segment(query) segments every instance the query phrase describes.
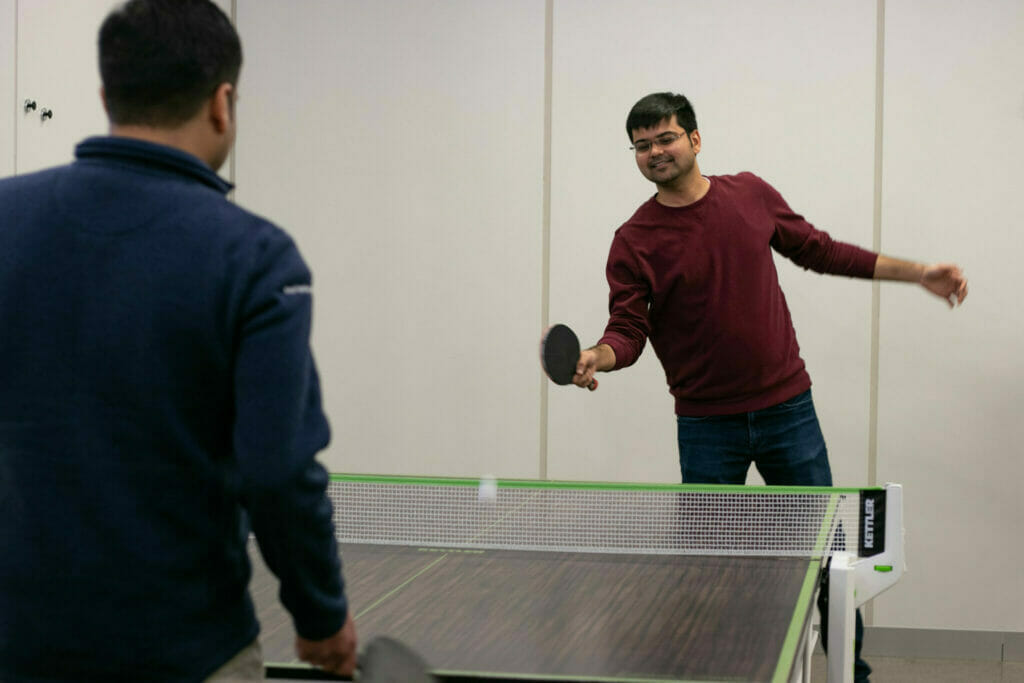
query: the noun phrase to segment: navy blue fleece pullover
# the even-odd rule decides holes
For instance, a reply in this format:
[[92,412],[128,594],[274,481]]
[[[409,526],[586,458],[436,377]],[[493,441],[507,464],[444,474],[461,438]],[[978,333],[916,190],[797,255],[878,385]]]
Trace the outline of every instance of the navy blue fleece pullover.
[[114,136],[83,141],[70,165],[0,181],[0,680],[201,680],[257,637],[258,626],[247,590],[250,568],[245,545],[250,524],[268,564],[281,580],[280,595],[302,636],[319,640],[342,627],[347,609],[326,489],[327,473],[313,458],[330,440],[309,342],[311,318],[311,275],[292,241],[282,230],[226,200],[230,186],[199,160],[177,149]]

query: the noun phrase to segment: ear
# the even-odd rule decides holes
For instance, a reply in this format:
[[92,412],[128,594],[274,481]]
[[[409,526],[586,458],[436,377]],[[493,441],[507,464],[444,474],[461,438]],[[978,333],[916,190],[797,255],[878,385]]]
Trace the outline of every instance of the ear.
[[233,120],[235,91],[233,85],[229,83],[223,83],[218,86],[210,100],[210,106],[209,113],[211,122],[218,133],[223,133],[230,129]]
[[106,98],[105,93],[105,88],[101,85],[99,93],[104,110],[109,118],[109,109]]
[[700,152],[701,145],[701,139],[700,134],[698,130],[695,129],[689,133],[691,145],[695,154]]

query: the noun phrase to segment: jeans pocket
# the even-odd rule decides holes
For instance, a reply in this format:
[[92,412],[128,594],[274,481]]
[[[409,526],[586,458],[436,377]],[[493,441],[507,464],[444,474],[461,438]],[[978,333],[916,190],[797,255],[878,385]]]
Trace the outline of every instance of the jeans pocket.
[[812,397],[811,390],[809,389],[788,400],[777,404],[777,407],[787,409],[793,409],[803,407],[812,403]]
[[677,423],[681,425],[694,424],[698,424],[711,421],[714,416],[685,416],[677,415]]

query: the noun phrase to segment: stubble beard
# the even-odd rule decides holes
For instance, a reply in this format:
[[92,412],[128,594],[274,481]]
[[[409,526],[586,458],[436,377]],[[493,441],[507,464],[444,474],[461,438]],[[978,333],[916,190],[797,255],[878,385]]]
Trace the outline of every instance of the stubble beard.
[[655,183],[658,188],[672,189],[679,180],[686,177],[694,169],[695,160],[691,158],[685,166],[680,166],[677,159],[673,157],[671,163],[675,163],[677,167],[678,171],[662,177],[658,177],[656,170],[648,167],[648,178]]

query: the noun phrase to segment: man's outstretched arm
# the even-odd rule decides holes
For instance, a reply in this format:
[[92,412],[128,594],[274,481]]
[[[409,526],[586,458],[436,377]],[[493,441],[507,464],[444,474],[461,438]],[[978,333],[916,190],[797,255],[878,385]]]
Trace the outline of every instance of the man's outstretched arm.
[[916,282],[930,292],[943,299],[952,307],[963,302],[968,292],[967,279],[957,265],[949,263],[943,263],[928,265],[898,259],[879,254],[876,262],[873,277],[877,280]]

